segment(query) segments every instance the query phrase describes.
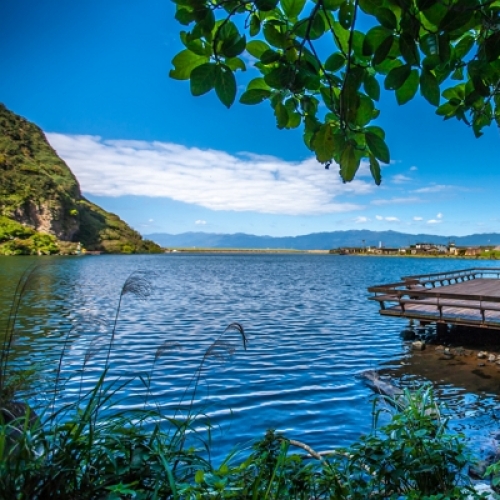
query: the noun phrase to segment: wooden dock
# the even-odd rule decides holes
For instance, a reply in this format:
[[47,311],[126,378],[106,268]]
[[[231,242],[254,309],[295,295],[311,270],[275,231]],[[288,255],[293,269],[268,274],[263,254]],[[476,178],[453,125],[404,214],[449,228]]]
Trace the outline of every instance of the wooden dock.
[[368,291],[374,294],[370,299],[380,303],[380,315],[398,317],[419,320],[423,322],[451,325],[460,325],[500,330],[500,268],[487,268],[480,267],[469,269],[441,273],[403,277],[401,282],[370,287]]

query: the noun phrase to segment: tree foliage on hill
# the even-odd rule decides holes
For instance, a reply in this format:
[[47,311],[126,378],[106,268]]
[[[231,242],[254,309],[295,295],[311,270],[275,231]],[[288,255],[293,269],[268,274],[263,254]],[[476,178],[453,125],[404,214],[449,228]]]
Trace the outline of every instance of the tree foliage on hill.
[[173,0],[177,5],[176,19],[190,30],[179,33],[185,49],[174,57],[171,78],[189,80],[192,94],[198,96],[214,90],[224,105],[230,107],[236,99],[237,89],[235,73],[246,70],[248,54],[255,59],[254,67],[262,74],[249,82],[239,101],[248,105],[269,101],[274,111],[278,128],[296,128],[303,124],[305,145],[315,153],[318,161],[328,166],[333,160],[340,165],[340,175],[344,181],[352,181],[363,157],[369,161],[373,178],[378,185],[381,181],[380,162],[389,163],[390,155],[383,129],[371,123],[380,115],[376,105],[382,89],[395,93],[396,101],[402,105],[413,99],[418,91],[444,119],[455,118],[471,126],[475,135],[480,136],[483,128],[495,121],[500,127],[500,0],[312,0]]
[[[66,247],[51,234],[40,234],[31,219],[33,211],[41,213],[41,206],[52,214],[63,234],[72,234],[71,240],[79,241],[88,249],[116,253],[161,252],[161,247],[153,242],[146,240],[117,216],[102,209],[84,198],[81,194],[77,179],[68,167],[49,144],[42,130],[34,124],[8,110],[4,105],[0,103],[0,254],[14,255],[20,254],[56,253]],[[59,237],[64,240],[69,238]]]

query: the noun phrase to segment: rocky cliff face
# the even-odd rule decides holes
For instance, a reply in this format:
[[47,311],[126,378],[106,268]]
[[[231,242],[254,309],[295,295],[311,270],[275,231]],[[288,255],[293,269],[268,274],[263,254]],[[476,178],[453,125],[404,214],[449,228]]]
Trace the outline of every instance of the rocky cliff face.
[[[46,139],[41,129],[34,124],[8,110],[4,105],[0,104],[0,216],[4,222],[4,231],[0,226],[0,242],[18,238],[19,229],[6,229],[6,219],[20,223],[24,227],[46,235],[50,235],[63,242],[81,242],[87,249],[111,252],[123,252],[127,253],[161,251],[160,247],[152,242],[142,240],[141,236],[115,215],[107,212],[84,198],[81,193],[78,181],[66,164],[57,155]],[[9,248],[14,244],[10,241]]]
[[37,231],[53,235],[58,239],[62,241],[75,241],[78,237],[80,230],[80,221],[78,216],[72,216],[64,213],[64,209],[58,202],[53,200],[41,201],[33,201],[29,200],[20,207],[16,208],[11,214],[6,214],[18,222]]

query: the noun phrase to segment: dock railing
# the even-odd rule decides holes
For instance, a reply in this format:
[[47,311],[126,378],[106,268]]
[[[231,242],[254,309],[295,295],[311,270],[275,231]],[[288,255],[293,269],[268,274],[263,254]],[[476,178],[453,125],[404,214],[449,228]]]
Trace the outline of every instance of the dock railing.
[[[500,296],[447,293],[446,286],[480,278],[500,280],[500,268],[487,268],[479,267],[469,269],[438,273],[402,277],[402,282],[380,285],[371,287],[367,290],[375,294],[369,299],[378,301],[383,315],[399,316],[420,319],[426,319],[444,323],[448,322],[468,324],[500,328],[500,318],[493,320],[487,318],[487,311],[496,312],[497,317],[500,310]],[[477,319],[470,318],[464,313],[462,318],[456,316],[458,309],[468,311],[479,311],[480,315]]]

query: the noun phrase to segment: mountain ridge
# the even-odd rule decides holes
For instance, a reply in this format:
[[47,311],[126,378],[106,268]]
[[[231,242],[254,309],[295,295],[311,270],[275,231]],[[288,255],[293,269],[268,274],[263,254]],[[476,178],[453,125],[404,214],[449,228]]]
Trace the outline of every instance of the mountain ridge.
[[500,245],[500,233],[479,233],[463,236],[445,236],[426,233],[413,234],[399,232],[392,230],[382,231],[361,230],[344,230],[313,233],[295,236],[274,237],[265,235],[260,236],[244,233],[235,233],[231,234],[221,233],[187,232],[178,234],[160,233],[151,233],[144,236],[164,247],[205,248],[278,249],[309,250],[327,250],[340,247],[357,247],[370,246],[401,247],[417,243],[424,243],[447,244],[451,241],[460,246]]

